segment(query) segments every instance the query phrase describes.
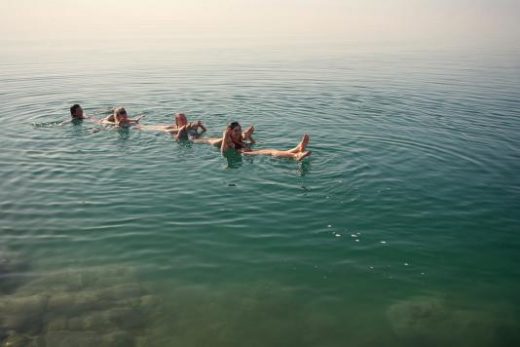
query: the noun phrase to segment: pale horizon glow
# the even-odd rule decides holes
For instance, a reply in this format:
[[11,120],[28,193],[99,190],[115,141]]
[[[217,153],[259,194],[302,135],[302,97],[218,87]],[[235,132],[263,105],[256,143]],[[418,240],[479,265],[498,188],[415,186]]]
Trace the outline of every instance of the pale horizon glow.
[[307,38],[330,38],[349,41],[459,41],[500,40],[517,43],[520,36],[520,25],[517,17],[520,12],[520,2],[511,0],[436,0],[288,0],[284,1],[264,0],[201,0],[195,1],[169,0],[129,0],[124,2],[117,0],[3,0],[0,5],[0,34],[3,40],[19,41],[23,40],[92,39],[96,40],[133,38],[142,39],[177,36],[219,38],[245,37],[258,38],[294,37]]

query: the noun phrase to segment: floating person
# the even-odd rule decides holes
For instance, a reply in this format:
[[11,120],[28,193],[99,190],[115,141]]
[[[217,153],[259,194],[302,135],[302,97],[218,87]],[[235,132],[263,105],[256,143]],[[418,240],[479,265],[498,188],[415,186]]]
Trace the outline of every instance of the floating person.
[[[199,136],[207,130],[206,128],[200,120],[196,122],[188,122],[185,113],[176,113],[174,117],[176,123],[164,125],[144,125],[140,127],[141,130],[150,131],[159,131],[168,132],[172,134],[177,134],[180,128],[184,127],[187,131],[195,137]],[[202,129],[199,133],[198,129]]]
[[242,137],[241,125],[237,122],[233,122],[228,125],[223,134],[221,145],[221,153],[224,154],[230,150],[235,150],[246,155],[263,155],[286,158],[291,158],[300,161],[312,154],[311,151],[307,151],[306,148],[310,140],[309,134],[304,134],[301,140],[296,147],[288,150],[266,149],[252,150],[245,146]]
[[[168,131],[169,131],[173,134],[176,134],[175,138],[176,140],[191,139],[198,139],[203,133],[207,131],[206,127],[203,124],[199,119],[197,122],[188,122],[187,118],[184,113],[177,113],[175,116],[175,126],[171,126]],[[201,132],[197,131],[201,128]]]
[[79,104],[75,104],[70,107],[71,120],[77,120],[75,121],[82,120],[87,118],[89,118],[85,116],[82,108]]
[[139,121],[144,117],[144,114],[134,119],[130,119],[125,108],[123,107],[118,107],[114,109],[114,110],[112,115],[108,116],[101,121],[100,124],[107,125],[113,125],[123,127],[128,127],[134,125],[138,125]]
[[90,119],[95,120],[95,118],[93,117],[86,116],[82,108],[79,104],[75,104],[70,107],[70,112],[71,118],[60,123],[58,124],[61,126],[69,123],[73,123],[77,124],[82,122],[82,121],[86,119]]
[[[235,140],[238,146],[242,148],[249,148],[251,145],[257,143],[252,136],[255,130],[254,126],[251,126],[243,132],[241,132],[241,127],[238,122],[234,122],[229,125],[238,126],[238,130],[240,133]],[[220,147],[222,147],[223,137],[213,138],[190,137],[188,133],[183,133],[183,130],[179,130],[179,132],[176,137],[177,140],[184,139],[188,139],[195,143],[208,144]]]
[[100,124],[107,125],[111,125],[129,127],[127,126],[137,125],[144,116],[144,114],[134,119],[129,119],[125,107],[118,107],[114,109],[113,114],[110,115],[101,120]]

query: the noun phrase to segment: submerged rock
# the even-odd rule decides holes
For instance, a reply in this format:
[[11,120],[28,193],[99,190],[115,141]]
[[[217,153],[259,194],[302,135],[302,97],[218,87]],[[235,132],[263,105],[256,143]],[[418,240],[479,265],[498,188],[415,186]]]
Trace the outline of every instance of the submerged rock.
[[410,300],[399,302],[391,306],[388,310],[388,316],[395,333],[402,336],[429,335],[435,334],[437,329],[444,324],[451,318],[450,313],[442,300],[435,298],[415,298]]
[[153,300],[133,276],[135,272],[125,267],[102,268],[102,267],[68,270],[45,273],[25,283],[12,294],[0,296],[0,347],[15,346],[55,347],[66,346],[94,347],[113,346],[135,346],[135,335],[144,330],[147,319],[141,307],[145,304],[151,304]]
[[54,294],[49,297],[47,306],[47,310],[55,314],[74,314],[81,312],[101,309],[110,304],[108,301],[102,300],[97,292],[83,291],[75,293],[63,292]]
[[67,330],[68,328],[67,319],[63,317],[60,317],[52,319],[46,321],[45,328],[46,331],[60,331]]
[[104,300],[115,302],[125,305],[135,305],[139,304],[141,295],[145,294],[143,290],[139,284],[134,282],[132,283],[125,283],[110,287],[99,291],[99,296]]
[[44,338],[45,346],[60,347],[98,347],[103,346],[101,336],[94,332],[88,331],[82,332],[60,331],[51,331],[46,334]]
[[135,346],[135,341],[133,337],[128,333],[123,331],[117,331],[103,336],[102,340],[102,344],[105,346],[116,347],[131,347]]
[[159,315],[162,311],[163,310],[162,301],[157,296],[153,295],[143,295],[140,300],[139,305],[141,311],[149,317],[156,316],[154,315]]
[[122,331],[115,331],[109,334],[101,335],[92,331],[53,331],[51,332],[47,332],[43,338],[46,347],[72,347],[70,346],[79,347],[132,347],[136,345],[134,339],[130,333]]
[[21,253],[10,251],[4,248],[0,248],[0,294],[5,293],[12,293],[16,288],[22,284],[22,278],[20,275],[28,268],[28,264],[25,258],[21,254]]
[[40,337],[27,336],[19,334],[13,332],[2,341],[1,339],[0,346],[3,347],[45,347]]
[[[490,310],[481,306],[477,308],[470,309],[457,306],[451,306],[444,300],[432,297],[418,297],[399,302],[389,307],[387,314],[393,329],[397,336],[414,345],[451,345],[486,346],[509,345],[501,343],[504,339],[504,334],[496,332],[507,331],[518,331],[518,324],[514,317],[507,309],[498,311],[494,308]],[[518,338],[518,334],[512,334],[513,340]],[[517,327],[510,330],[511,327]]]
[[116,325],[120,328],[126,330],[135,330],[143,327],[145,321],[143,316],[140,310],[132,308],[116,308],[108,311],[109,318],[112,323]]
[[12,330],[21,333],[35,333],[41,330],[43,316],[47,301],[47,297],[43,295],[33,295],[35,296],[23,297],[10,296],[2,298],[0,302],[0,326],[9,331]]
[[[98,333],[104,333],[116,330],[119,330],[118,326],[111,321],[110,311],[97,311],[93,312],[84,312],[77,316],[71,317],[66,320],[65,329],[53,329],[56,330],[84,331],[94,331]],[[63,322],[58,319],[54,325],[58,328],[61,324],[63,327]],[[47,328],[48,332],[50,329],[50,325]]]
[[1,347],[26,347],[30,344],[30,339],[24,336],[17,334],[14,334],[10,335],[5,339],[1,345]]

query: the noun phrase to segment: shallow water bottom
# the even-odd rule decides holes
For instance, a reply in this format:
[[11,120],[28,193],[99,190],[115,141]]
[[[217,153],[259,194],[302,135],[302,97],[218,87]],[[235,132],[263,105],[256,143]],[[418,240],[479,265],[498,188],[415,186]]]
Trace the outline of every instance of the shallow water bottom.
[[[396,300],[356,301],[349,297],[359,293],[346,291],[343,296],[333,293],[329,295],[319,294],[320,288],[311,289],[277,280],[261,279],[234,282],[229,281],[210,284],[172,278],[150,279],[150,274],[131,264],[109,264],[102,266],[79,266],[52,270],[34,267],[21,278],[4,274],[3,284],[9,283],[0,299],[0,332],[1,346],[63,347],[68,346],[329,346],[483,346],[511,346],[520,340],[514,315],[505,308],[465,308],[453,298],[433,293]],[[11,258],[10,264],[22,264],[21,261]]]

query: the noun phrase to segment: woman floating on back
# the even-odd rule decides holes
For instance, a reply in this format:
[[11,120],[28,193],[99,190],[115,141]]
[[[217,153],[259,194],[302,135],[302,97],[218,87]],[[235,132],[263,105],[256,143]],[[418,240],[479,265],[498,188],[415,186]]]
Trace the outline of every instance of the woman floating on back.
[[235,150],[246,155],[266,155],[270,156],[295,159],[300,161],[311,154],[311,152],[306,150],[306,147],[311,139],[308,134],[304,134],[301,140],[296,147],[288,150],[266,149],[252,150],[247,148],[242,141],[241,125],[237,122],[233,122],[228,125],[223,134],[221,146],[221,153],[223,154],[229,150]]
[[125,107],[118,107],[114,109],[113,114],[105,118],[101,122],[101,124],[106,125],[114,125],[118,127],[128,127],[133,125],[137,125],[144,116],[140,116],[134,119],[129,119]]

